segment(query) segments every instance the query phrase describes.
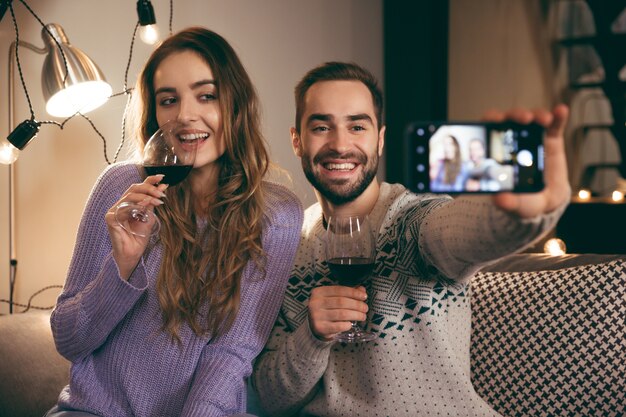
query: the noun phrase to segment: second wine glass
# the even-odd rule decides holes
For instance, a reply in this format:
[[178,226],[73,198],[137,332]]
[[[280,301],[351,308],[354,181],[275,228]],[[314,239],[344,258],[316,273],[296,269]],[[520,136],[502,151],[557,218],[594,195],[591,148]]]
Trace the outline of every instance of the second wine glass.
[[[168,121],[159,128],[150,138],[144,148],[142,155],[142,163],[147,175],[155,175],[160,174],[165,175],[160,182],[173,186],[183,181],[193,168],[196,156],[197,140],[191,135],[184,135],[184,125],[176,121]],[[134,235],[145,237],[158,234],[160,227],[160,223],[154,211],[139,203],[123,202],[116,207],[116,220],[123,229]]]
[[[355,287],[363,284],[374,269],[376,252],[375,247],[375,238],[368,216],[336,216],[328,218],[326,245],[326,261],[333,279],[341,285]],[[374,333],[363,330],[356,322],[352,322],[352,329],[339,334],[334,338],[343,342],[358,342],[371,341],[377,337]]]

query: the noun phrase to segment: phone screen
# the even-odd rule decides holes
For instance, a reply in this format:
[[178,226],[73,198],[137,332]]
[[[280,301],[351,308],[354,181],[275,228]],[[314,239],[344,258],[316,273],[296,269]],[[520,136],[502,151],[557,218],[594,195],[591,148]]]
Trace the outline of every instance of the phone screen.
[[490,193],[506,191],[517,192],[536,192],[543,189],[543,142],[544,130],[542,126],[535,124],[523,125],[511,122],[501,123],[451,122],[416,122],[409,125],[406,132],[407,158],[404,183],[411,190],[417,192],[450,193]]

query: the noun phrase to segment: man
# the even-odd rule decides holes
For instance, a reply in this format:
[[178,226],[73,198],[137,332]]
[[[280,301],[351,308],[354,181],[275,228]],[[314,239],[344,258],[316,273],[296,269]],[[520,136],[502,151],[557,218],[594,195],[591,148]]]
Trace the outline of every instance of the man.
[[502,186],[500,182],[497,178],[499,173],[505,173],[505,178],[509,179],[510,184],[504,183],[510,190],[513,186],[513,176],[512,167],[504,167],[497,163],[494,159],[486,157],[485,143],[480,138],[472,138],[469,143],[469,156],[468,177],[465,184],[465,189],[469,191],[500,191]]
[[[546,126],[545,188],[541,193],[450,198],[444,195],[410,193],[401,184],[379,184],[375,176],[385,140],[382,122],[382,95],[372,75],[354,64],[328,63],[310,71],[296,87],[296,125],[290,130],[293,148],[315,190],[318,202],[306,210],[299,251],[279,317],[265,350],[255,363],[254,383],[264,409],[271,415],[359,416],[489,416],[498,415],[475,393],[470,380],[470,311],[468,281],[472,274],[488,262],[523,248],[554,226],[570,198],[563,139],[568,109],[561,105],[552,112],[515,110],[505,114],[493,110],[486,117],[497,122],[509,118],[525,124],[534,120]],[[329,276],[324,254],[325,218],[346,213],[368,214],[377,233],[377,263],[367,290],[334,285]],[[350,320],[363,321],[378,337],[373,341],[355,344],[333,342],[334,334],[350,329]]]

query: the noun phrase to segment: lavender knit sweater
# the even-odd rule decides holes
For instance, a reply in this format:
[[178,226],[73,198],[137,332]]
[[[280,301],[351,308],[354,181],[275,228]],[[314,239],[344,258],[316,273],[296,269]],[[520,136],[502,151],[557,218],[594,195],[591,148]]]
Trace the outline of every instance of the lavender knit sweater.
[[52,330],[58,351],[72,362],[70,384],[61,392],[58,404],[61,409],[77,409],[103,416],[160,416],[218,416],[244,412],[246,403],[246,378],[250,375],[252,361],[264,346],[281,303],[298,244],[302,220],[302,207],[296,196],[282,186],[267,183],[266,219],[263,235],[263,247],[267,255],[266,277],[251,264],[247,266],[242,277],[240,310],[232,328],[220,338],[199,337],[183,324],[179,333],[182,342],[179,346],[161,329],[162,321],[155,285],[161,259],[161,245],[157,243],[148,249],[128,282],[121,278],[111,254],[112,249],[104,219],[105,213],[131,184],[142,181],[138,168],[129,162],[109,166],[98,179],[85,208],[65,286],[51,317]]

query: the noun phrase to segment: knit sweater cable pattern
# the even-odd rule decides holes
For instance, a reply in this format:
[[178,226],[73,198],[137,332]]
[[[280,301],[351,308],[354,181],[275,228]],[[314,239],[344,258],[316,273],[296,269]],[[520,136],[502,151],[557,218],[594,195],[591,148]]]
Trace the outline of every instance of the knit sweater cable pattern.
[[162,330],[162,317],[155,287],[162,256],[162,247],[157,240],[149,248],[128,281],[122,279],[112,256],[112,249],[104,219],[105,213],[131,184],[143,181],[137,167],[129,162],[109,166],[96,182],[84,210],[65,286],[51,317],[51,323],[57,350],[72,362],[70,384],[60,393],[59,404],[60,409],[78,409],[106,417],[218,416],[244,412],[246,403],[246,378],[251,374],[252,362],[266,341],[279,308],[297,247],[302,221],[302,207],[296,196],[284,187],[268,183],[262,244],[267,257],[265,277],[252,262],[247,265],[241,279],[241,300],[238,314],[231,329],[220,337],[198,336],[184,323],[179,330],[180,344],[172,340],[171,336]]
[[353,345],[321,341],[312,334],[308,320],[307,303],[312,289],[320,285],[332,284],[324,257],[324,231],[320,207],[317,203],[306,210],[301,242],[283,304],[266,349],[256,361],[253,381],[263,406],[269,415],[338,416],[493,416],[497,415],[474,391],[470,378],[470,350],[471,312],[469,300],[469,279],[474,272],[490,261],[522,249],[553,226],[565,207],[547,215],[521,220],[495,208],[489,196],[451,199],[445,196],[411,194],[402,185],[382,183],[379,198],[370,216],[377,232],[377,263],[368,287],[368,316],[366,327],[377,334],[377,340]]

